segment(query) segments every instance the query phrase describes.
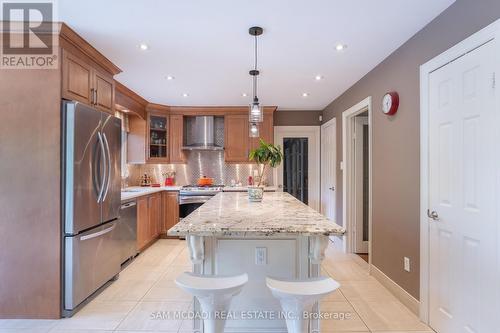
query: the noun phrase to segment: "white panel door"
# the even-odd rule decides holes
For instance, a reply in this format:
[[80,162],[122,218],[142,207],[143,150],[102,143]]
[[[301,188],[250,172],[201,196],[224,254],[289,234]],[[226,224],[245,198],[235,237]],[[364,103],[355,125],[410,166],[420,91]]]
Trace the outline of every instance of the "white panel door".
[[435,218],[429,218],[430,238],[430,274],[429,278],[430,324],[438,333],[486,333],[499,332],[500,316],[498,302],[500,280],[498,258],[498,221],[497,208],[499,204],[498,186],[500,141],[499,136],[498,108],[495,104],[494,74],[495,70],[494,43],[490,42],[431,73],[429,80],[430,111],[429,126],[429,211],[435,211]]
[[334,222],[336,217],[336,142],[336,120],[333,119],[321,127],[321,213]]

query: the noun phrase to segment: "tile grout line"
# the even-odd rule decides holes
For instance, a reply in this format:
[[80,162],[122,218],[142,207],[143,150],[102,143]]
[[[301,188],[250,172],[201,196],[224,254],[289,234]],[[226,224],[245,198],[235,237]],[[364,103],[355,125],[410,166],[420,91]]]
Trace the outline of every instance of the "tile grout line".
[[[132,309],[127,312],[127,313],[120,321],[115,327],[112,331],[113,332],[122,331],[117,329],[119,328],[119,327],[125,320],[139,305],[144,298],[145,296],[155,285],[168,271],[170,269],[168,269],[160,275],[156,281],[154,281],[152,285],[136,303],[132,308]],[[179,254],[171,261],[173,262],[177,257]]]
[[[370,328],[362,317],[361,315],[356,309],[349,299],[345,296],[340,287],[339,290],[346,300],[347,302],[352,308],[359,318],[363,323],[368,330],[368,332],[373,332],[371,328]],[[328,270],[325,269],[325,271],[329,274],[330,278],[334,279],[333,278]]]

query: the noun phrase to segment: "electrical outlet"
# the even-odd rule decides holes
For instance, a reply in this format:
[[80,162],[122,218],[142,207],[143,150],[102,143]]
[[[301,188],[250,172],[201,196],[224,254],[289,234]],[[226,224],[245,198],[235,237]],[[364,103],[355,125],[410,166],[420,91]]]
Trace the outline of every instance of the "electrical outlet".
[[263,247],[256,247],[255,252],[255,264],[258,265],[266,265],[267,263],[267,248]]
[[404,270],[408,272],[410,272],[410,259],[408,257],[404,257]]

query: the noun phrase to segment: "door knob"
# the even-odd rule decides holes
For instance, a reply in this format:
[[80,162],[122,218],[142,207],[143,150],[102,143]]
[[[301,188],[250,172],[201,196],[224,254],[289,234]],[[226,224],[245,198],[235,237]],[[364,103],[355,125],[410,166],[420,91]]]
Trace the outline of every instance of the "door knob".
[[334,191],[335,191],[335,186],[334,188],[333,186],[329,188],[329,190]]
[[428,217],[435,221],[438,221],[439,220],[439,216],[437,212],[436,211],[432,211],[432,213],[428,208],[427,213]]

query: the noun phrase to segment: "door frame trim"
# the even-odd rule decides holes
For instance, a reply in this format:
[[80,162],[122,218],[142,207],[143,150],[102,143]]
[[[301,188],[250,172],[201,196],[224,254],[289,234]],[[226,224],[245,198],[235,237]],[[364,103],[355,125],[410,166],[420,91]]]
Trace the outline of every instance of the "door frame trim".
[[[319,212],[320,210],[320,174],[321,170],[320,165],[320,126],[274,126],[274,143],[277,145],[282,145],[282,142],[278,142],[278,138],[284,135],[288,135],[296,137],[313,137],[316,145],[309,150],[310,158],[307,160],[314,162],[309,164],[309,171],[314,171],[314,174],[309,173],[309,199],[313,198],[311,195],[314,195],[314,198],[317,207],[310,206]],[[277,184],[279,179],[278,174],[283,172],[283,162],[278,167],[274,168],[273,173],[275,183]]]
[[[424,323],[429,324],[429,305],[430,264],[429,220],[427,213],[429,198],[429,112],[429,75],[435,71],[475,49],[493,40],[497,40],[500,36],[500,19],[491,24],[467,38],[457,44],[424,64],[420,66],[420,293],[420,318]],[[496,48],[497,53],[500,54],[500,43],[497,43]]]
[[[324,146],[323,139],[323,135],[326,127],[333,125],[335,130],[335,145],[334,150],[335,148],[334,161],[334,185],[335,189],[334,190],[334,194],[335,200],[333,204],[335,205],[335,213],[334,220],[336,219],[337,211],[338,211],[337,206],[337,189],[338,187],[337,180],[337,124],[336,117],[333,118],[324,123],[320,127],[320,189],[319,187],[320,193],[320,213],[323,209],[322,205],[323,201],[322,197],[323,195],[323,164],[324,160],[323,155],[323,150]],[[331,236],[330,239],[336,239],[336,236]]]
[[369,258],[369,271],[371,272],[373,252],[372,251],[372,220],[373,202],[372,198],[373,186],[373,175],[372,171],[373,167],[373,132],[372,109],[372,97],[370,96],[363,100],[342,113],[342,167],[343,191],[342,195],[343,201],[343,219],[346,230],[343,247],[345,253],[353,253],[354,249],[354,235],[353,231],[354,225],[351,217],[352,213],[348,208],[348,197],[349,193],[348,189],[352,187],[353,182],[352,175],[352,171],[348,172],[353,165],[350,161],[351,159],[347,152],[351,150],[352,142],[352,131],[349,125],[354,119],[355,116],[366,111],[368,112],[369,140],[369,211],[368,215],[369,219],[369,242],[368,246]]

